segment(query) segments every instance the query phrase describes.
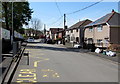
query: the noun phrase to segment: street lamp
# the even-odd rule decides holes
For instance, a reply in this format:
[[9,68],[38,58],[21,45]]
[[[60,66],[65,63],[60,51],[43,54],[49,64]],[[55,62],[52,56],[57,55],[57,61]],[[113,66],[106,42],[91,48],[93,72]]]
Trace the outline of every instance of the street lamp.
[[13,57],[15,54],[15,48],[16,46],[14,42],[14,33],[13,20],[13,0],[12,2],[12,30],[11,41],[13,53]]
[[12,29],[11,33],[12,31],[11,38],[11,44],[13,45],[14,33],[13,22],[13,0],[12,2]]

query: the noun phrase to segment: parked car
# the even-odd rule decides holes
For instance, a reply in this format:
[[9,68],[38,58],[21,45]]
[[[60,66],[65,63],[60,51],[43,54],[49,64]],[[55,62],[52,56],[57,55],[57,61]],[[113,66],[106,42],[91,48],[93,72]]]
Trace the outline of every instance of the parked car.
[[29,37],[27,41],[28,42],[34,42],[34,38],[33,37]]
[[83,47],[79,44],[74,44],[74,46],[72,47],[77,48],[81,48]]
[[52,44],[53,43],[51,39],[49,39],[48,41],[47,39],[47,44]]

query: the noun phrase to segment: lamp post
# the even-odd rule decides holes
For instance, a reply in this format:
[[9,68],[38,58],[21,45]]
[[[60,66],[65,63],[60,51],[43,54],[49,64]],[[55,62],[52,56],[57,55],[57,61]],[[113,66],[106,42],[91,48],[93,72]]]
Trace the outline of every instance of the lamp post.
[[13,57],[16,53],[16,50],[15,49],[16,45],[14,41],[14,33],[13,20],[13,0],[12,3],[12,31],[11,40],[13,53]]
[[12,3],[12,26],[11,33],[12,31],[11,36],[11,44],[13,45],[14,36],[14,32],[13,23],[13,0]]

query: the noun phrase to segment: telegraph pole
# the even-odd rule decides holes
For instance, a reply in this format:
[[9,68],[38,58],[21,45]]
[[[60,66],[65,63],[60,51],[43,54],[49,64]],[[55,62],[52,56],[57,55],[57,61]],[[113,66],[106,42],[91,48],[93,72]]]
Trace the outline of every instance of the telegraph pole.
[[66,23],[66,14],[64,14],[64,26],[63,37],[63,45],[65,45],[65,35]]
[[44,24],[44,34],[46,34],[46,24]]
[[66,14],[64,14],[64,29],[67,29],[65,28],[66,24]]
[[44,24],[44,42],[46,42],[46,24]]

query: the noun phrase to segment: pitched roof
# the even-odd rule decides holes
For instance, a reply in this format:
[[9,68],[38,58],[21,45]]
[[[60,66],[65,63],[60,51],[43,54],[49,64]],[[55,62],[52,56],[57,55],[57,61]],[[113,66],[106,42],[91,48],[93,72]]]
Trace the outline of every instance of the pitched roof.
[[51,33],[54,34],[58,32],[59,31],[63,30],[63,28],[50,28]]
[[114,11],[114,12],[107,14],[99,19],[98,19],[95,21],[85,26],[86,27],[95,26],[107,23],[110,25],[119,25],[118,21],[118,17],[120,17],[120,13],[118,13]]
[[80,21],[73,25],[67,29],[65,30],[69,30],[79,28],[84,26],[92,22],[91,20],[87,19],[86,20]]
[[64,29],[62,30],[57,31],[57,33],[61,33],[65,31]]

